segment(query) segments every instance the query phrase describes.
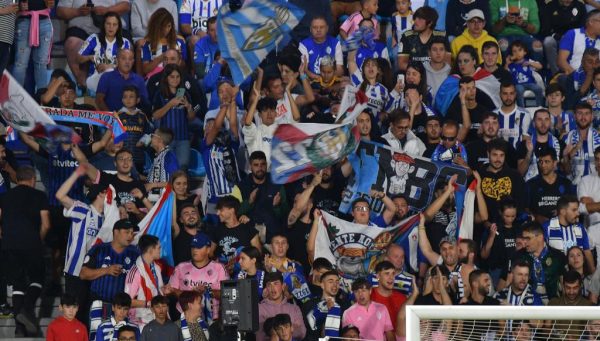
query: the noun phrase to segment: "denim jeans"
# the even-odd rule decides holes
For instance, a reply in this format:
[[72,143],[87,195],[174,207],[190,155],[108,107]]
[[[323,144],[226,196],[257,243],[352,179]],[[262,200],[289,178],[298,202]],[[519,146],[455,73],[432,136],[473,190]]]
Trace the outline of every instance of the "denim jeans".
[[190,155],[190,151],[191,149],[189,140],[174,140],[170,145],[171,150],[175,153],[179,165],[179,169],[186,171],[188,167],[189,163]]
[[523,95],[526,90],[530,90],[535,93],[536,101],[536,106],[540,107],[544,105],[544,101],[545,97],[541,87],[535,83],[530,83],[526,84],[519,84],[515,85],[516,90],[517,94],[517,105],[524,108],[524,99]]
[[37,89],[46,88],[48,83],[48,78],[47,66],[49,62],[51,48],[53,36],[53,27],[50,19],[40,19],[39,36],[39,46],[35,47],[30,47],[29,40],[30,18],[17,18],[17,29],[15,35],[15,61],[13,71],[13,77],[23,86],[30,58],[33,58],[35,84]]
[[9,44],[4,42],[0,42],[0,72],[4,72],[2,71],[7,67],[10,60],[10,54],[12,51],[12,44]]

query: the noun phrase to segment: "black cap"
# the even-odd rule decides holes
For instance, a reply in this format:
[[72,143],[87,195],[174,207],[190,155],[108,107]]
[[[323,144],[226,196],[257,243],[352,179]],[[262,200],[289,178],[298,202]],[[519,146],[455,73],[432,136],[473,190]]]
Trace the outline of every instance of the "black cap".
[[116,221],[113,227],[113,232],[114,230],[127,229],[131,229],[135,230],[137,229],[137,225],[133,223],[128,219],[123,219]]

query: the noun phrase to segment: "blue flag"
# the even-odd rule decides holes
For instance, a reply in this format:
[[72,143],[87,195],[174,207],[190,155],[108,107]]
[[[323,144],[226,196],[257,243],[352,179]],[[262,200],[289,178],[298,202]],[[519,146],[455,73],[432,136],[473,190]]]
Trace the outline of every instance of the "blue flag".
[[148,213],[138,224],[140,231],[136,236],[133,243],[136,244],[140,237],[145,234],[153,235],[159,238],[161,246],[161,258],[169,267],[174,267],[174,263],[172,245],[171,230],[174,206],[175,196],[170,185],[166,186],[159,199],[150,210]]
[[304,11],[288,3],[284,0],[253,0],[236,11],[231,11],[229,3],[224,3],[219,9],[217,24],[217,32],[219,49],[223,58],[225,58],[231,70],[235,85],[239,85],[255,70],[270,51],[277,47],[283,48],[289,41],[291,31],[300,21],[304,15]]

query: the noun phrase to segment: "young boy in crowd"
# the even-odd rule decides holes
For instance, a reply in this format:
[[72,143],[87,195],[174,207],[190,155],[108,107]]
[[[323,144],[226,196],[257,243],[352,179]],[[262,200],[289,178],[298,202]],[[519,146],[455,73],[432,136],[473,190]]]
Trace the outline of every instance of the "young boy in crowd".
[[79,321],[75,317],[79,308],[78,302],[74,296],[66,292],[61,298],[59,306],[59,309],[62,315],[53,320],[48,326],[46,340],[49,341],[87,341],[88,339],[87,328]]
[[565,100],[565,92],[561,85],[557,83],[551,83],[546,88],[545,92],[548,111],[550,112],[552,121],[551,133],[555,136],[561,138],[572,130],[576,129],[576,124],[572,112],[563,110],[563,104]]
[[393,45],[396,46],[400,42],[403,35],[405,31],[412,29],[413,24],[413,20],[410,0],[396,0],[395,2],[397,11],[393,14],[391,19],[392,25],[391,24],[392,29]]
[[290,316],[287,314],[279,314],[274,317],[273,328],[278,337],[279,341],[293,341],[298,340],[293,338],[293,327]]
[[138,341],[140,337],[139,328],[134,324],[129,322],[127,318],[131,307],[131,298],[126,292],[120,292],[115,295],[112,302],[112,308],[113,316],[108,320],[100,324],[95,335],[95,341],[113,340],[118,338],[119,329],[124,326],[130,326],[136,329],[135,336]]
[[146,189],[149,190],[156,188],[162,188],[166,186],[172,174],[179,169],[175,153],[169,149],[169,145],[172,141],[174,136],[173,132],[170,128],[160,127],[151,135],[151,141],[150,145],[156,154],[151,168],[148,174]]
[[594,129],[598,129],[600,126],[600,68],[596,68],[593,72],[593,81],[592,83],[594,88],[589,95],[581,99],[581,101],[589,103],[592,107],[593,112],[593,116],[592,125]]
[[123,105],[118,114],[118,116],[122,123],[127,133],[123,143],[123,148],[133,152],[134,165],[139,173],[143,173],[144,169],[144,155],[143,148],[137,148],[136,145],[139,140],[146,134],[150,134],[152,131],[152,125],[145,114],[140,109],[136,108],[140,101],[139,92],[136,86],[131,85],[125,87],[123,91],[122,101]]
[[379,24],[376,18],[378,7],[378,0],[360,0],[361,10],[350,15],[344,22],[340,27],[340,36],[343,40],[347,40],[355,31],[359,29],[360,23],[365,19],[371,19],[373,23],[375,32],[377,32],[378,26]]
[[531,59],[525,59],[528,52],[527,47],[521,41],[517,40],[512,43],[509,50],[512,52],[507,57],[505,68],[511,73],[517,92],[517,105],[524,108],[524,94],[525,90],[530,90],[534,92],[536,97],[536,106],[540,107],[543,106],[544,96],[541,87],[536,82],[533,72],[536,71],[541,70],[543,67],[541,63]]

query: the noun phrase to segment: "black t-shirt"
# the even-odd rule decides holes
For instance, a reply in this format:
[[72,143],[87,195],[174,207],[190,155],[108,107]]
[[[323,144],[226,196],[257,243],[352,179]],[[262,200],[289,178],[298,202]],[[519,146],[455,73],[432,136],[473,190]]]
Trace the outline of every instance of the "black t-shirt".
[[400,50],[398,54],[408,56],[410,61],[417,61],[422,62],[430,60],[429,53],[429,46],[432,38],[437,36],[445,38],[446,51],[450,51],[450,45],[446,37],[445,31],[438,31],[434,30],[428,41],[424,44],[421,40],[418,32],[411,30],[407,30],[404,34],[401,39],[400,45]]
[[302,264],[306,277],[310,271],[308,264],[309,264],[307,251],[306,248],[306,243],[313,223],[305,223],[298,219],[294,225],[287,229],[287,235],[289,243],[289,249],[287,253],[288,257]]
[[503,83],[513,82],[513,79],[511,73],[505,69],[505,68],[500,65],[498,65],[497,69],[492,73],[495,78],[502,84]]
[[21,250],[38,249],[42,247],[42,241],[40,237],[41,211],[49,211],[48,199],[45,193],[25,185],[18,185],[0,196],[0,200],[1,218],[0,223],[2,227],[2,249],[7,250]]
[[433,293],[430,293],[426,295],[421,295],[415,300],[414,305],[441,305],[441,303],[435,300]]
[[554,184],[549,184],[539,175],[527,181],[526,186],[528,198],[528,203],[527,207],[530,209],[531,213],[543,216],[549,219],[556,216],[556,203],[560,197],[566,194],[576,194],[576,189],[571,182],[565,177],[558,174]]
[[[496,235],[490,251],[490,255],[486,261],[482,262],[482,266],[486,266],[486,269],[491,270],[497,269],[510,270],[510,261],[516,252],[516,237],[520,234],[521,229],[515,226],[518,224],[515,222],[511,228],[508,228],[497,222],[497,230],[498,234]],[[489,230],[486,229],[484,233],[483,243],[486,243],[489,235]]]
[[142,200],[136,199],[131,195],[131,191],[136,188],[140,189],[144,196],[147,194],[145,188],[144,183],[139,180],[133,180],[128,182],[123,180],[119,179],[117,175],[103,172],[101,172],[100,179],[99,183],[103,188],[108,187],[109,184],[114,186],[116,193],[116,200],[119,206],[129,202],[135,202],[137,207],[144,207]]
[[181,230],[177,237],[173,239],[172,246],[173,244],[173,256],[175,264],[176,265],[183,262],[191,260],[191,250],[190,246],[194,236],[185,231],[185,229],[181,226]]
[[525,189],[525,185],[522,177],[518,172],[505,166],[499,172],[495,173],[491,172],[486,169],[482,169],[480,173],[482,181],[482,189],[490,217],[490,220],[497,221],[499,220],[499,210],[498,202],[506,196],[510,196],[516,201],[518,211],[522,211],[525,207],[526,202]]
[[340,171],[336,170],[332,172],[332,177],[330,181],[331,187],[326,189],[321,186],[316,186],[313,191],[312,196],[314,207],[325,211],[337,217],[339,213],[338,209],[342,200],[343,192],[348,181],[343,176]]
[[[527,152],[526,142],[524,141],[519,141],[517,144],[517,160],[520,160],[525,159]],[[548,142],[536,142],[534,148],[533,153],[534,155],[543,149],[548,149],[552,150],[554,149],[552,145],[547,141]],[[562,151],[564,147],[564,143],[560,139],[559,142],[559,155],[562,155]]]
[[439,144],[439,142],[434,143],[430,143],[426,142],[426,138],[422,141],[425,143],[426,149],[422,156],[427,158],[431,158],[432,155],[435,150]]
[[[463,144],[479,139],[477,134],[480,127],[482,121],[482,117],[485,112],[489,111],[489,107],[477,103],[476,107],[472,109],[469,109],[469,113],[471,121],[471,127],[469,131],[465,141],[463,141]],[[461,104],[459,99],[455,98],[451,104],[446,115],[446,119],[451,119],[460,124],[464,123],[463,122],[462,117],[462,109]]]
[[211,239],[217,246],[215,254],[219,262],[226,264],[236,256],[236,251],[241,247],[251,246],[251,241],[258,233],[252,221],[246,224],[239,224],[237,227],[231,228],[226,227],[223,223],[220,223],[213,228],[209,230],[209,235]]
[[[187,198],[182,200],[178,199],[176,199],[176,203],[177,213],[176,211],[177,217],[177,221],[179,221],[181,208],[184,204],[189,204],[187,203],[193,204],[197,197],[197,195],[195,194],[190,194]],[[198,211],[199,216],[203,218],[204,214],[201,202],[199,201],[197,206],[196,207]]]
[[[481,138],[470,142],[465,146],[467,151],[468,163],[471,169],[480,171],[486,167],[489,162],[487,149],[488,147],[488,142],[486,142]],[[506,165],[512,169],[516,169],[517,167],[516,151],[512,145],[506,143],[507,151],[505,161]]]

